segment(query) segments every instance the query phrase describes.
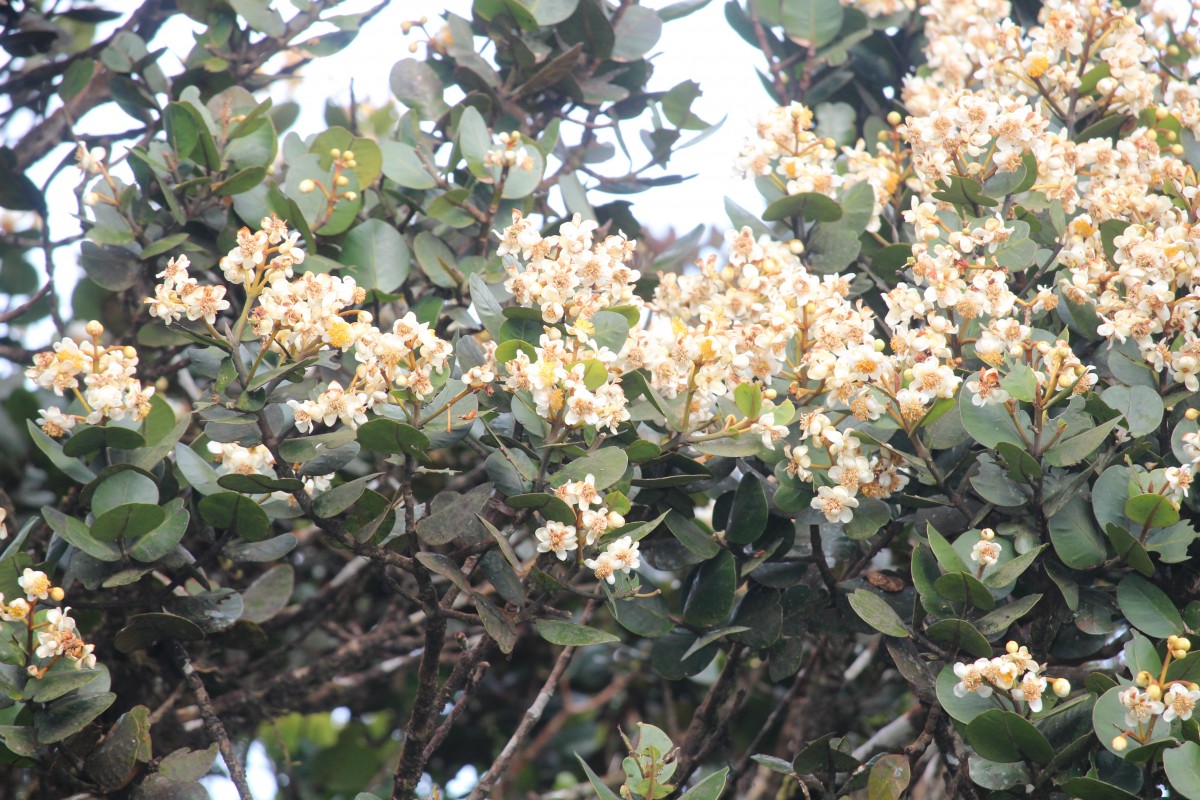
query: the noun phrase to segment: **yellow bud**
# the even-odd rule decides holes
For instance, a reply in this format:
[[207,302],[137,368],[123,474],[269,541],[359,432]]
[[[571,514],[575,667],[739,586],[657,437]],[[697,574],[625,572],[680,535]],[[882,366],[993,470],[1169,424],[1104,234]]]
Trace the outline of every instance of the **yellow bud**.
[[1159,107],[1155,109],[1155,115],[1156,119],[1160,121],[1165,119],[1168,115],[1168,110],[1163,107]]
[[65,596],[64,588],[55,586],[50,591],[50,598],[55,602],[61,602]]
[[410,43],[408,48],[409,52],[414,53],[418,51],[419,47],[419,43],[417,42]]
[[1190,421],[1194,421],[1200,418],[1200,409],[1192,408],[1188,408],[1184,413],[1185,418]]
[[356,192],[352,191],[348,191],[343,194],[343,197],[347,200],[352,202],[357,199],[358,196]]
[[1020,648],[1017,642],[1011,640],[1006,643],[1006,652],[1010,654],[1014,654],[1018,652]]
[[1158,133],[1154,130],[1149,130],[1146,135],[1150,141],[1157,141],[1158,137]]
[[83,199],[84,204],[88,206],[96,206],[100,201],[100,195],[96,192],[88,192],[84,194]]
[[1168,130],[1163,134],[1168,142],[1175,142],[1178,138],[1176,133],[1172,130]]
[[836,148],[837,142],[831,137],[826,137],[823,142],[824,146],[830,149]]
[[764,398],[771,400],[775,400],[778,394],[776,390],[772,388],[773,389],[766,389],[763,393]]
[[352,161],[355,159],[355,155],[353,151],[347,149],[342,155],[344,161]]
[[1183,649],[1177,649],[1171,652],[1174,659],[1181,659],[1186,656],[1188,651]]
[[350,181],[348,177],[344,175],[339,175],[335,180],[335,185],[343,187],[349,185]]
[[1135,684],[1140,688],[1144,688],[1148,686],[1153,679],[1153,677],[1150,672],[1144,670],[1137,673],[1134,680]]
[[298,188],[301,193],[311,193],[315,188],[315,182],[311,179],[303,179],[299,184]]
[[411,30],[413,26],[413,21],[405,21],[401,23],[401,28],[402,34],[407,35]]
[[[994,530],[990,528],[985,528],[980,531],[980,538],[985,541],[990,541],[994,539],[996,534]],[[1013,642],[1009,644],[1016,644]]]
[[1185,652],[1190,651],[1191,646],[1190,639],[1184,636],[1178,636],[1177,639],[1177,647],[1185,651]]
[[886,346],[883,340],[879,339],[875,339],[873,345],[873,349],[877,352],[883,352]]
[[1055,695],[1061,698],[1067,696],[1071,690],[1071,686],[1068,680],[1063,678],[1059,678],[1054,681],[1052,685],[1052,689]]
[[123,348],[123,353],[126,358],[132,359],[137,357],[137,352],[135,348],[131,346],[127,346]]
[[900,113],[896,111],[890,111],[887,116],[887,122],[894,127],[899,125],[902,121],[902,117]]
[[789,251],[794,255],[798,255],[804,252],[804,247],[803,242],[799,239],[793,239],[788,242]]
[[87,323],[86,327],[86,331],[88,335],[94,338],[101,336],[105,330],[103,326],[98,320],[92,320]]
[[882,130],[877,133],[877,141],[882,142],[887,142],[891,138],[891,134],[887,131]]
[[1117,735],[1111,742],[1112,749],[1118,752],[1122,752],[1128,748],[1128,739],[1123,735]]
[[1156,682],[1146,687],[1146,695],[1153,701],[1157,701],[1161,700],[1162,692],[1161,688]]
[[1166,48],[1168,55],[1175,57],[1179,55],[1181,51],[1179,47],[1175,44],[1171,44]]
[[1179,157],[1184,154],[1184,147],[1180,144],[1177,143],[1172,145],[1169,149],[1172,155]]

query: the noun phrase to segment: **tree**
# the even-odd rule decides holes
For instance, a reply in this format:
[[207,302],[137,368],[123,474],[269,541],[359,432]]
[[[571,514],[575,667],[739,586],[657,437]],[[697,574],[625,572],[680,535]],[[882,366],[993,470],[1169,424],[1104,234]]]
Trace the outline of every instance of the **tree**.
[[[390,72],[400,112],[329,105],[326,131],[288,134],[298,107],[269,101],[265,88],[351,43],[379,12],[338,13],[338,2],[297,2],[290,17],[259,0],[143,4],[133,12],[15,6],[7,11],[2,205],[16,212],[3,245],[5,396],[0,593],[0,757],[13,768],[3,797],[204,798],[203,775],[222,768],[247,799],[246,749],[264,747],[286,797],[842,797],[1077,797],[1200,796],[1195,582],[1193,477],[1200,460],[1200,237],[1196,236],[1199,110],[1192,17],[1117,3],[791,0],[726,4],[729,28],[762,51],[765,109],[734,162],[764,197],[756,211],[729,202],[725,249],[709,254],[700,227],[652,253],[623,195],[678,182],[670,156],[712,130],[693,110],[697,84],[650,90],[655,45],[663,26],[705,7],[703,0],[651,7],[607,0],[476,0],[471,14],[404,24],[413,52]],[[47,186],[74,169],[83,236],[54,238]],[[182,14],[199,30],[180,74],[165,73],[154,35]],[[90,131],[84,113],[116,106],[137,125],[113,134]],[[83,274],[69,299],[54,265],[76,253]],[[51,349],[26,346],[38,328],[55,331]]]

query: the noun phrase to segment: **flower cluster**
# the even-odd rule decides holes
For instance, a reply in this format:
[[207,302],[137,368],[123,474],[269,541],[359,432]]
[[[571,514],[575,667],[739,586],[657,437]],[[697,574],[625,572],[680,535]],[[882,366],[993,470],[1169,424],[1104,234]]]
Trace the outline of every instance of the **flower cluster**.
[[211,328],[220,312],[230,308],[230,303],[225,299],[226,287],[218,285],[201,286],[197,280],[189,275],[190,260],[184,255],[169,260],[167,267],[156,276],[164,280],[155,286],[155,296],[144,301],[150,306],[149,313],[168,324],[185,317],[191,321],[202,320]]
[[1070,683],[1064,678],[1053,679],[1044,674],[1042,665],[1033,659],[1026,647],[1019,645],[1014,641],[1008,641],[1005,654],[991,658],[981,658],[971,663],[957,662],[952,668],[959,681],[952,690],[957,697],[966,697],[969,693],[985,698],[992,697],[994,692],[1006,693],[1012,699],[1014,708],[1019,703],[1024,705],[1030,713],[1039,713],[1043,708],[1043,697],[1048,687],[1056,697],[1066,697],[1071,691]]
[[[610,235],[598,243],[592,239],[598,224],[593,220],[584,221],[578,214],[560,226],[558,234],[545,237],[514,208],[512,224],[503,231],[497,253],[505,259],[505,267],[509,276],[504,285],[520,305],[540,308],[544,322],[554,324],[562,321],[591,320],[599,311],[616,306],[640,306],[641,300],[634,295],[634,286],[642,274],[628,265],[636,245],[622,234]],[[523,265],[515,258],[517,254],[525,261]]]
[[606,507],[604,498],[596,488],[594,476],[590,474],[578,481],[568,481],[556,488],[553,494],[575,511],[575,524],[568,524],[555,520],[549,520],[535,531],[538,553],[552,552],[560,560],[566,561],[568,553],[579,551],[581,562],[594,572],[596,578],[613,584],[617,573],[627,573],[638,568],[640,564],[639,546],[628,535],[608,544],[595,558],[582,559],[582,548],[593,546],[607,532],[624,526],[625,520],[621,514]]
[[93,644],[85,642],[79,634],[76,620],[70,616],[70,608],[50,608],[39,620],[37,606],[43,602],[62,602],[65,597],[64,588],[53,585],[49,577],[43,572],[25,568],[17,583],[25,594],[6,603],[4,596],[0,593],[0,621],[23,624],[28,635],[16,637],[17,641],[25,640],[38,643],[33,651],[26,654],[28,674],[40,680],[59,660],[67,659],[75,669],[94,668],[97,662]]
[[861,140],[855,147],[839,148],[832,138],[819,136],[814,129],[813,110],[795,101],[791,105],[772,108],[757,118],[754,136],[746,140],[735,161],[735,170],[745,177],[768,176],[787,196],[813,192],[836,198],[840,190],[866,181],[875,191],[875,206],[867,227],[871,231],[878,230],[882,206],[888,202],[900,183],[899,163],[895,155],[882,145],[872,154]]
[[1167,653],[1160,676],[1156,677],[1147,671],[1141,671],[1134,678],[1134,684],[1121,691],[1118,697],[1125,712],[1124,721],[1128,728],[1115,736],[1111,743],[1114,750],[1119,752],[1126,749],[1130,738],[1143,745],[1149,742],[1158,720],[1169,723],[1176,719],[1185,720],[1191,719],[1200,699],[1200,686],[1193,682],[1177,680],[1166,680],[1167,667],[1171,660],[1184,658],[1190,650],[1191,644],[1189,638],[1173,635],[1167,638]]
[[69,390],[83,407],[84,415],[65,413],[55,408],[40,410],[39,423],[46,434],[56,438],[66,435],[80,419],[92,424],[98,424],[104,420],[143,419],[150,411],[150,399],[154,392],[154,387],[144,387],[135,376],[138,360],[137,350],[131,346],[104,346],[99,343],[105,328],[98,322],[92,320],[86,328],[90,341],[65,338],[54,344],[52,350],[39,353],[35,356],[33,365],[24,374],[40,387],[62,396]]
[[483,164],[487,167],[498,167],[512,169],[520,169],[528,172],[533,170],[535,166],[535,161],[526,148],[521,145],[521,135],[518,131],[498,133],[497,137],[502,147],[488,150],[484,157]]
[[300,236],[299,231],[289,231],[286,222],[273,215],[261,219],[259,232],[252,232],[245,226],[237,233],[237,246],[229,251],[219,262],[225,278],[230,284],[250,287],[263,281],[270,281],[279,276],[290,278],[293,274],[293,267],[304,262],[305,252],[297,246]]
[[[233,474],[247,475],[260,474],[273,478],[277,477],[274,470],[275,460],[265,445],[246,447],[233,443],[209,442],[207,448],[217,463],[216,471],[218,475]],[[325,475],[303,477],[305,491],[310,495],[318,494],[331,487],[332,473]],[[293,504],[297,501],[288,492],[274,492],[271,497]]]

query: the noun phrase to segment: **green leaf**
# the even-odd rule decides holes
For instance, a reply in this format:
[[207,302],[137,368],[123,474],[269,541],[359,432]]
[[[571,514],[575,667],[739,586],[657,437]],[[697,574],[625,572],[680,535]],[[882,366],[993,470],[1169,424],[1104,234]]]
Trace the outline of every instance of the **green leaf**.
[[944,574],[934,581],[934,587],[940,595],[952,601],[962,603],[969,603],[975,607],[985,611],[990,610],[995,606],[995,600],[987,588],[977,579],[965,572]]
[[270,569],[254,580],[242,593],[244,609],[241,618],[256,623],[262,623],[270,619],[286,607],[292,595],[294,584],[294,572],[291,565],[283,564]]
[[369,421],[357,429],[357,440],[364,451],[394,454],[404,454],[423,459],[430,445],[430,439],[421,431],[406,424],[383,418]]
[[684,619],[689,626],[704,627],[725,622],[732,608],[737,580],[736,566],[732,554],[723,549],[716,557],[699,565],[696,570],[683,609]]
[[991,656],[992,649],[990,644],[980,631],[967,621],[959,619],[943,619],[926,628],[926,633],[930,639],[947,645],[952,650],[962,650],[978,658],[986,658]]
[[967,387],[965,380],[958,396],[958,409],[963,427],[972,438],[987,448],[994,449],[1003,441],[1023,449],[1027,446],[1021,439],[1016,426],[1003,405],[994,405],[976,406],[972,401],[972,396]]
[[1137,386],[1112,386],[1103,391],[1101,398],[1106,405],[1122,414],[1130,434],[1136,437],[1146,435],[1157,431],[1164,415],[1164,406],[1161,395],[1151,387]]
[[410,254],[407,240],[391,225],[379,219],[369,219],[350,230],[343,241],[339,260],[345,267],[345,273],[354,278],[358,284],[368,291],[373,290],[389,293],[396,291],[404,282],[408,275],[410,266]]
[[1139,800],[1139,796],[1117,786],[1095,778],[1087,777],[1074,777],[1063,781],[1058,786],[1072,797],[1082,800]]
[[313,511],[318,517],[329,518],[341,513],[352,506],[356,502],[366,489],[368,483],[378,477],[379,473],[372,473],[331,488],[315,498],[313,502]]
[[1154,565],[1144,545],[1123,528],[1110,522],[1105,528],[1105,533],[1117,556],[1140,573],[1146,577],[1151,577],[1154,571]]
[[535,624],[537,631],[542,638],[554,644],[574,647],[619,642],[620,638],[614,635],[592,627],[558,620],[538,619]]
[[1042,594],[1031,594],[997,608],[974,622],[975,628],[986,637],[991,638],[1000,637],[1018,619],[1028,613],[1042,598]]
[[1056,553],[1063,564],[1074,570],[1084,570],[1093,568],[1102,564],[1107,556],[1107,548],[1103,537],[1096,528],[1086,501],[1080,496],[1076,495],[1059,511],[1049,519],[1048,524],[1051,541]]
[[592,475],[597,489],[602,490],[616,483],[625,473],[628,467],[628,458],[624,451],[617,447],[605,447],[593,453],[573,461],[555,473],[551,479],[551,486],[558,487],[570,482],[584,480],[587,475]]
[[841,206],[834,200],[826,195],[814,192],[808,192],[784,197],[771,203],[764,211],[762,216],[763,220],[770,222],[798,217],[810,221],[832,222],[841,219],[843,212]]
[[129,554],[137,561],[144,563],[151,563],[164,557],[174,550],[186,532],[190,519],[189,512],[183,508],[183,498],[177,498],[164,506],[165,519],[159,526],[140,538],[129,547]]
[[67,738],[82,730],[102,714],[116,699],[116,695],[110,692],[104,692],[93,695],[77,696],[67,696],[52,703],[47,707],[34,714],[34,728],[38,743],[51,744]]
[[183,103],[173,102],[168,104],[164,110],[162,118],[165,126],[168,143],[174,152],[178,160],[183,161],[189,157],[200,140],[196,122],[191,112]]
[[244,494],[269,494],[275,492],[283,492],[292,493],[302,490],[304,486],[302,481],[292,478],[277,478],[259,473],[246,474],[232,473],[218,477],[217,483],[220,487]]
[[437,185],[434,177],[429,174],[413,146],[400,142],[389,140],[383,140],[378,143],[382,156],[382,174],[402,187],[420,190],[432,189]]
[[106,734],[102,744],[87,757],[85,768],[88,775],[102,788],[111,791],[119,788],[127,782],[137,762],[148,762],[152,756],[148,718],[150,709],[139,705],[120,716]]
[[929,540],[930,547],[941,569],[945,572],[967,572],[969,569],[966,563],[946,538],[936,530],[931,523],[927,523],[926,533]]
[[1117,587],[1117,603],[1121,611],[1130,623],[1149,636],[1156,638],[1165,638],[1171,635],[1183,633],[1185,629],[1181,615],[1167,595],[1160,589],[1139,576],[1131,575],[1123,579]]
[[389,81],[393,93],[400,102],[417,112],[425,120],[436,120],[448,111],[448,107],[443,98],[444,87],[440,78],[428,64],[422,60],[407,58],[396,63],[391,71]]
[[736,544],[749,544],[757,540],[765,531],[768,519],[768,506],[765,493],[758,478],[753,475],[745,475],[739,483],[735,492],[725,535],[727,540]]
[[933,193],[934,198],[962,207],[973,209],[977,207],[990,207],[999,205],[999,201],[983,194],[980,183],[976,180],[956,175],[952,175],[938,183],[940,190]]
[[265,168],[261,166],[251,166],[237,172],[221,182],[214,184],[214,193],[220,196],[230,196],[247,192],[262,183],[267,173]]
[[27,421],[27,428],[34,443],[53,465],[78,483],[87,484],[96,479],[95,474],[76,458],[67,456],[63,451],[62,445],[45,434],[32,419]]
[[709,775],[681,796],[679,800],[718,800],[725,789],[729,769],[727,767]]
[[153,480],[137,471],[127,469],[103,479],[92,494],[91,505],[93,513],[98,516],[128,503],[157,505],[159,501],[159,490]]
[[845,744],[843,739],[835,739],[833,733],[828,733],[808,743],[793,760],[792,769],[798,775],[821,774],[829,772],[842,772],[854,770],[859,766],[857,759],[840,747]]
[[867,790],[868,800],[898,800],[903,795],[911,780],[911,771],[908,758],[901,755],[885,755],[877,760],[872,766],[867,783]]
[[1001,763],[1015,762],[1027,758],[1044,765],[1054,757],[1054,749],[1044,735],[1027,720],[1014,712],[994,708],[975,716],[966,726],[966,737],[977,753],[989,760]]
[[754,382],[744,382],[735,387],[734,398],[735,403],[746,419],[757,421],[762,412],[762,387]]
[[1043,544],[1002,564],[998,565],[994,571],[983,579],[983,583],[988,587],[994,589],[1000,589],[1014,583],[1034,562],[1041,553],[1048,545]]
[[1160,494],[1144,493],[1129,498],[1126,502],[1124,512],[1127,517],[1134,522],[1147,528],[1160,528],[1172,526],[1180,521],[1179,510],[1170,499]]
[[109,542],[120,538],[135,539],[149,533],[160,526],[165,520],[165,511],[160,506],[137,503],[130,503],[115,508],[96,517],[91,527],[91,536],[100,541]]
[[486,631],[497,644],[501,651],[506,654],[511,653],[517,640],[517,633],[511,621],[486,598],[476,595],[474,601]]
[[1043,454],[1043,461],[1053,466],[1063,467],[1073,465],[1083,460],[1096,451],[1108,436],[1111,431],[1122,421],[1122,417],[1116,417],[1108,421],[1099,424],[1094,428],[1060,443],[1051,448]]
[[423,231],[414,238],[413,249],[419,266],[433,284],[443,288],[457,288],[463,276],[459,270],[455,254],[444,241],[429,231]]
[[575,752],[575,757],[579,762],[597,795],[600,800],[622,800],[617,795],[605,786],[601,780],[579,754]]
[[120,548],[109,542],[99,541],[91,535],[87,525],[80,520],[62,513],[54,508],[47,506],[42,508],[42,514],[53,531],[69,544],[98,560],[108,562],[115,562],[121,559]]
[[1190,800],[1200,800],[1200,745],[1188,740],[1180,746],[1163,752],[1163,765],[1173,790]]
[[244,540],[254,542],[267,538],[270,530],[270,521],[264,510],[249,497],[232,492],[219,492],[202,498],[197,506],[201,518],[210,525],[220,529],[231,529]]
[[847,596],[848,602],[861,619],[872,627],[886,635],[905,638],[910,635],[907,627],[896,611],[875,593],[865,589],[858,589]]
[[788,38],[817,48],[822,47],[832,42],[841,30],[844,16],[844,8],[839,0],[783,0],[780,7],[783,26]]
[[178,615],[158,612],[134,615],[114,637],[114,645],[120,652],[129,653],[150,647],[159,641],[168,640],[191,641],[202,639],[205,632],[194,622]]

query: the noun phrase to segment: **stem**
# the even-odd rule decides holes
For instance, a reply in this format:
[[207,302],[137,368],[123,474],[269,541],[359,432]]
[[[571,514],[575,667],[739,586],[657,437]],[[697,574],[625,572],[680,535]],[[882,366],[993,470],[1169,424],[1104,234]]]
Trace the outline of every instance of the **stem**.
[[233,747],[231,740],[213,706],[209,695],[200,676],[196,671],[183,645],[175,641],[174,646],[176,660],[199,705],[205,728],[218,746],[239,796],[240,800],[254,800],[247,782],[244,768]]

